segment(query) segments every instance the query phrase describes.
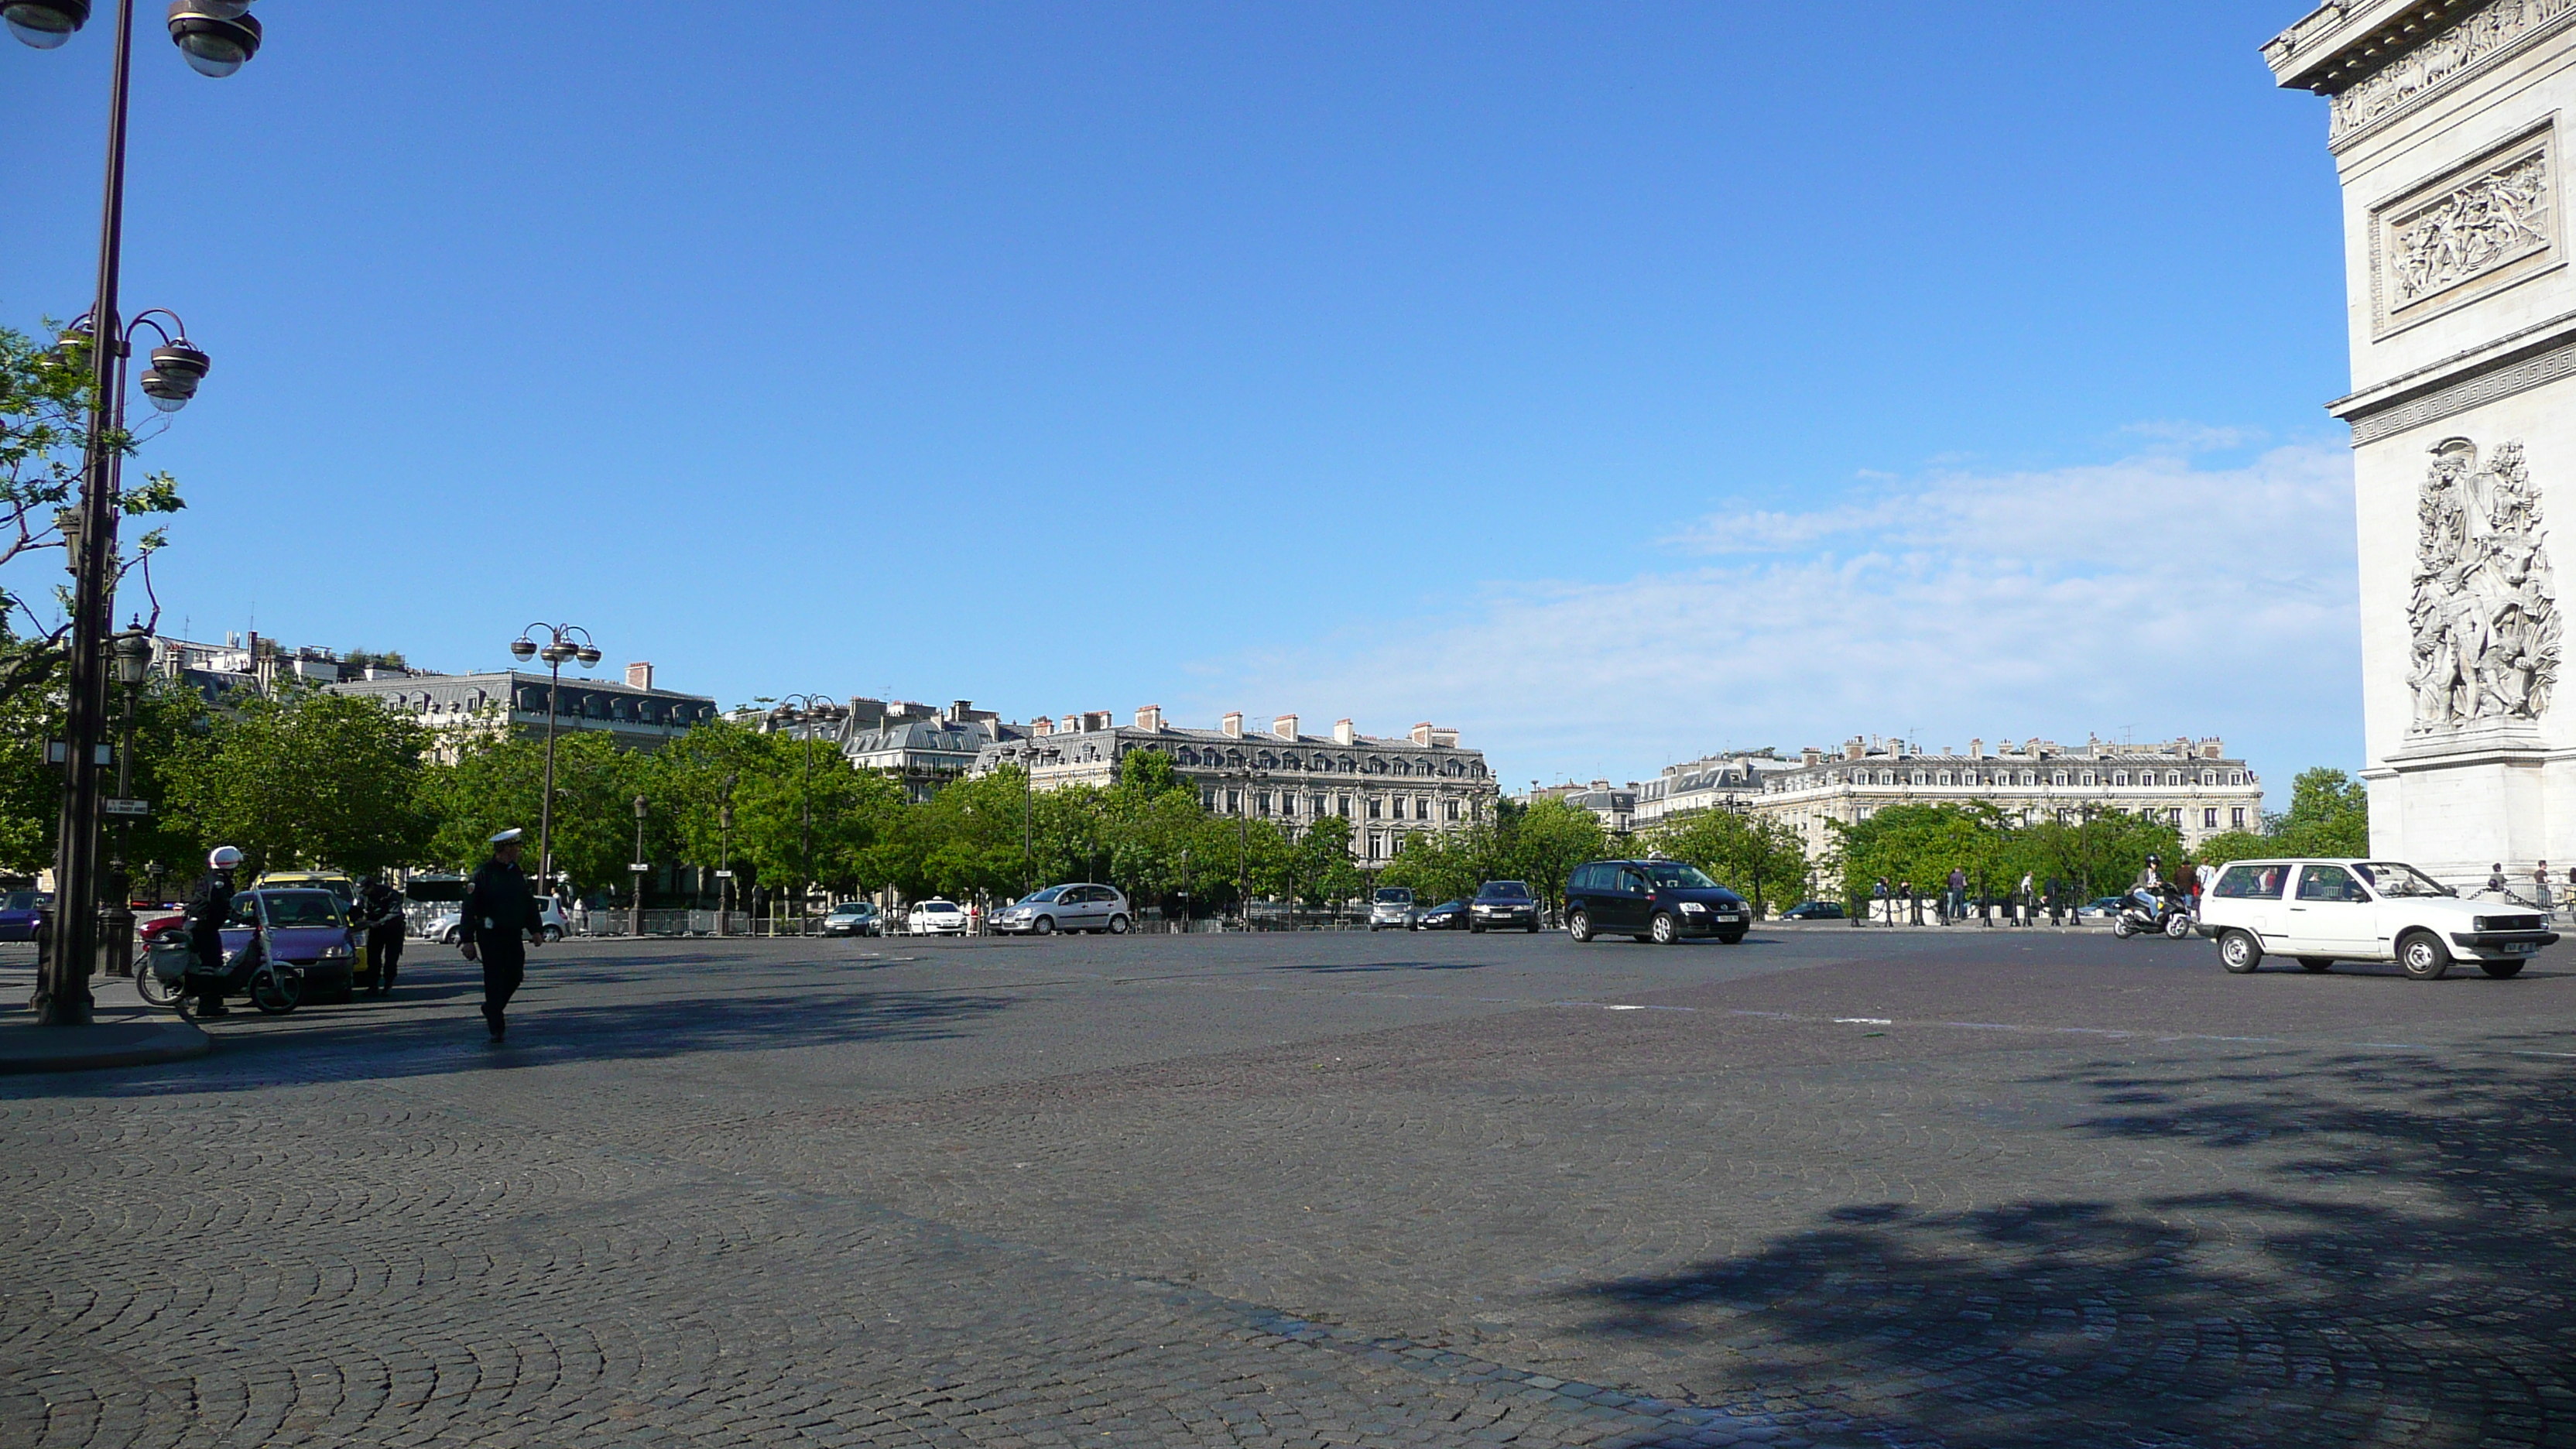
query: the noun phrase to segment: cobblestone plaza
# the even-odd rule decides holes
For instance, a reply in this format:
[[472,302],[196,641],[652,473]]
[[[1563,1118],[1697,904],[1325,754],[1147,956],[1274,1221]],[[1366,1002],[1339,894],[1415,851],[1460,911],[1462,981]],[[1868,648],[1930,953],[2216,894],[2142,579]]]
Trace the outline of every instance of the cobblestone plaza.
[[2514,981],[2409,982],[2389,968],[2224,976],[2205,945],[2010,931],[1897,932],[1834,927],[1674,948],[1464,934],[568,945],[537,953],[507,1048],[484,1046],[464,963],[424,947],[394,1002],[214,1021],[212,1055],[170,1068],[0,1079],[0,1445],[1785,1445],[2531,1445],[2576,1443],[2576,1313],[2569,1305],[2576,978],[2561,947]]

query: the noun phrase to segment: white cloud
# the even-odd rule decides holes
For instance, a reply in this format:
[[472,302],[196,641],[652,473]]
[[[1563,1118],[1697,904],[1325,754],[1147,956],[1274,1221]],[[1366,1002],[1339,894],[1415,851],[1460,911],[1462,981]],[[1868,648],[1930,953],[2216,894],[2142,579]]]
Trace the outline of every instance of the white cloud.
[[2268,434],[2259,428],[2206,425],[2184,421],[2161,420],[2128,424],[2119,430],[2124,435],[2141,437],[2192,452],[2231,450],[2256,445],[2268,440]]
[[1936,745],[2037,735],[2075,742],[2133,727],[2140,739],[2220,733],[2278,782],[2306,763],[2347,763],[2358,754],[2358,635],[2349,454],[2340,448],[2282,447],[2239,469],[2195,469],[2179,456],[2141,456],[2112,464],[2010,474],[1940,473],[1807,511],[1749,510],[1697,519],[1662,542],[1712,562],[1605,583],[1539,580],[1493,583],[1471,606],[1437,618],[1386,621],[1371,643],[1225,661],[1208,672],[1229,694],[1345,706],[1379,729],[1426,716],[1462,726],[1508,779],[1603,772],[1624,780],[1721,745],[1830,745],[1852,733],[1901,734]]

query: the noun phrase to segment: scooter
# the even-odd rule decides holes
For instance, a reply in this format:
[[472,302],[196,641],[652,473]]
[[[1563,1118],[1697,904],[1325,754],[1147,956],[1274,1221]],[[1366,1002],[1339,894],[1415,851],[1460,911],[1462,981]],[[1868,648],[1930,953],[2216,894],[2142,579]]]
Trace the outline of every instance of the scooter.
[[2178,940],[2188,937],[2194,929],[2186,898],[2172,886],[2165,886],[2153,892],[2143,888],[2123,897],[2112,919],[2113,934],[2121,940],[2141,934],[2159,934]]
[[[245,996],[261,1014],[282,1015],[293,1012],[301,1002],[305,978],[302,969],[292,964],[268,962],[264,934],[256,929],[248,943],[228,955],[219,985],[220,996]],[[145,968],[135,973],[137,992],[147,1003],[189,1015],[210,982],[199,961],[192,943],[180,931],[172,930],[155,939],[146,952]]]

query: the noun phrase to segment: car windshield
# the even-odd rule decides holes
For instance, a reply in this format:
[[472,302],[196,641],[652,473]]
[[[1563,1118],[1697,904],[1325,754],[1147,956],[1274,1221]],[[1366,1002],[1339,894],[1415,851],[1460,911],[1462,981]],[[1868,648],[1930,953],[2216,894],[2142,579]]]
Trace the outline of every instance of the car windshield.
[[1033,893],[1023,898],[1020,904],[1042,904],[1055,902],[1064,888],[1060,886],[1047,888]]
[[1696,868],[1680,862],[1653,862],[1646,868],[1655,884],[1660,887],[1692,889],[1715,888],[1716,882]]
[[1526,885],[1518,881],[1496,881],[1485,883],[1480,891],[1480,897],[1487,899],[1529,900],[1530,893]]
[[941,902],[930,902],[918,907],[921,911],[932,914],[954,914],[959,912],[960,908],[953,903]]
[[2453,896],[2455,891],[2434,881],[2410,865],[2397,862],[2369,862],[2355,865],[2356,872],[2386,897],[2414,897]]
[[345,925],[340,903],[333,893],[322,890],[296,890],[261,893],[260,898],[267,923],[275,927],[324,927]]
[[830,914],[836,916],[854,916],[868,914],[872,908],[865,903],[844,903],[833,908]]
[[31,891],[8,892],[5,897],[0,897],[0,909],[15,911],[30,911],[38,909],[39,901],[38,893]]
[[1375,891],[1374,900],[1380,904],[1410,904],[1414,898],[1412,892],[1406,888],[1385,888]]

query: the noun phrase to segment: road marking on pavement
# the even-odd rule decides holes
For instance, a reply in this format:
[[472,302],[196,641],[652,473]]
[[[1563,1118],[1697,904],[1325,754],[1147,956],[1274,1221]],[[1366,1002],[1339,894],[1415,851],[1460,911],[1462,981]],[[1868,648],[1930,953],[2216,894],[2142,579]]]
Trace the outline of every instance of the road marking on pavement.
[[1892,1019],[1851,1017],[1852,1018],[1834,1018],[1833,1023],[1838,1024],[1859,1024],[1879,1026],[1893,1025]]

